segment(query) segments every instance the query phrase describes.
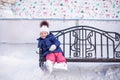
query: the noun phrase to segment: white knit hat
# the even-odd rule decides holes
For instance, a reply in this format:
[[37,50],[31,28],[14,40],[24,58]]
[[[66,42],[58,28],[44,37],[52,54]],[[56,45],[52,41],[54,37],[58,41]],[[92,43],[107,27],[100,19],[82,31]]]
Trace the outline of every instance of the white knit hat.
[[49,29],[46,25],[42,25],[44,26],[40,27],[40,33],[44,31],[47,32],[48,32],[49,35]]

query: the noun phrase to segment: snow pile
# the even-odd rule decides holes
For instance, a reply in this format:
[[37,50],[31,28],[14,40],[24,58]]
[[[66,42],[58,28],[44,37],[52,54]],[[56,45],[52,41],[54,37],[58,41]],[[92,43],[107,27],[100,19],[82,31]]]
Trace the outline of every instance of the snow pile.
[[[78,63],[76,64],[73,63],[69,64],[69,69],[68,71],[64,71],[58,70],[54,71],[52,74],[44,73],[44,76],[43,74],[44,78],[43,76],[42,79],[39,80],[120,80],[120,69],[119,67],[120,65],[115,65],[117,64],[110,65],[112,64],[108,65],[103,64],[101,65],[102,64],[98,65],[96,62],[95,64],[91,63],[84,64],[84,67],[83,65],[82,67],[83,63]],[[90,65],[92,66],[89,66]]]
[[58,70],[54,70],[51,74],[47,72],[43,72],[38,66],[38,64],[36,64],[36,62],[29,60],[24,60],[13,57],[4,56],[0,56],[0,76],[1,80],[120,80],[120,64],[106,64],[108,65],[102,64],[103,65],[96,63],[68,63],[68,71]]
[[120,63],[79,63],[68,63],[68,71],[56,70],[54,70],[50,75],[48,72],[44,72],[39,68],[38,63],[38,56],[39,55],[35,54],[35,45],[15,45],[1,44],[0,47],[0,79],[3,80],[120,80]]

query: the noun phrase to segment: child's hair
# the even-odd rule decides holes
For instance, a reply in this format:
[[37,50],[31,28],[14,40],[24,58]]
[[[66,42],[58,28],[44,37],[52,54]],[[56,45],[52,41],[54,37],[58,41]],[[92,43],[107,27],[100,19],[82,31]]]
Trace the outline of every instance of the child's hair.
[[48,27],[49,27],[49,23],[47,21],[43,21],[40,23],[40,27],[42,27],[44,25]]

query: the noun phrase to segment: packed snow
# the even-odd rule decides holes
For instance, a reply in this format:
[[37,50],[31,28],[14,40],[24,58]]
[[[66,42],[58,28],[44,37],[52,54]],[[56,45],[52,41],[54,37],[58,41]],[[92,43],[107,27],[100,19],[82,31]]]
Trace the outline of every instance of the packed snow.
[[36,49],[37,45],[35,44],[14,44],[16,43],[10,44],[9,44],[4,43],[0,44],[0,80],[120,80],[120,63],[85,63],[79,62],[75,63],[71,62],[68,63],[68,71],[60,70],[54,70],[51,74],[47,72],[43,72],[39,67],[38,62],[38,54],[36,54]]

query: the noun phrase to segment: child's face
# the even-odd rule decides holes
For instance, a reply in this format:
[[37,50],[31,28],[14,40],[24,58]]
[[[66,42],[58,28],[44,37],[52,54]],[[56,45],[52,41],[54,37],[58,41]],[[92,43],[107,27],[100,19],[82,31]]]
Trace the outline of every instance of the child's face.
[[44,31],[43,30],[40,34],[40,37],[44,39],[45,39],[48,34],[48,32]]

